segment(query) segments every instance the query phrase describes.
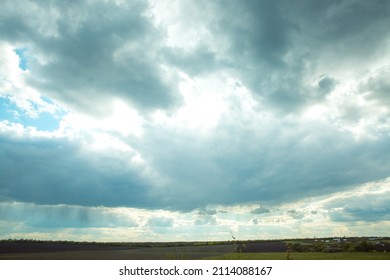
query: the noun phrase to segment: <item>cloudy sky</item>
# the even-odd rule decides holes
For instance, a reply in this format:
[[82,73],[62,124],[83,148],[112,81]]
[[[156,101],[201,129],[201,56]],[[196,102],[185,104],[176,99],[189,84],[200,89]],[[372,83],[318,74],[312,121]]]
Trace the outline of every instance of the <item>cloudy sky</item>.
[[164,0],[136,1],[114,0],[54,1],[2,0],[0,4],[0,239],[19,238],[115,241],[231,240],[233,235],[239,239],[258,239],[325,236],[390,235],[390,1],[328,0],[324,1],[290,0]]

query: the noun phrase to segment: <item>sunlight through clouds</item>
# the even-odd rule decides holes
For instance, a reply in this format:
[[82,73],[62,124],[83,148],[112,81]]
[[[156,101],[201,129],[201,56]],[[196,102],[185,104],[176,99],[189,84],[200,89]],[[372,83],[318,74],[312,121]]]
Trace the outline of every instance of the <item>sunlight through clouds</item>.
[[240,239],[265,239],[341,235],[387,235],[390,228],[389,204],[390,148],[389,18],[390,4],[385,1],[334,1],[318,2],[299,0],[292,5],[290,1],[183,0],[133,1],[106,0],[70,2],[62,1],[19,1],[3,0],[0,8],[0,238],[20,238],[116,241],[166,241],[231,240],[232,234]]

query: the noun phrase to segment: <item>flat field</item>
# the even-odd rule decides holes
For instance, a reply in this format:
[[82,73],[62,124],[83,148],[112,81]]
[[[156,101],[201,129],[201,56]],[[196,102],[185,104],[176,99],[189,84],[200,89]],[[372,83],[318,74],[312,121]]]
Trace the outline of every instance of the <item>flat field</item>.
[[[0,260],[106,260],[187,260],[202,259],[225,260],[284,260],[288,259],[293,260],[390,260],[390,244],[385,240],[366,241],[366,239],[356,238],[344,243],[338,242],[309,240],[267,241],[219,242],[159,243],[87,243],[52,241],[0,241]],[[358,249],[370,248],[371,251],[364,252],[358,251],[336,251],[343,247],[351,249],[353,244]],[[322,249],[334,252],[312,251],[320,245]],[[303,248],[311,251],[297,251]],[[365,247],[361,247],[362,243]]]
[[246,260],[284,260],[288,259],[293,260],[390,260],[390,253],[376,252],[344,252],[332,253],[310,252],[292,252],[287,258],[287,253],[243,253],[239,254],[235,253],[231,253],[222,255],[219,255],[215,257],[208,257],[204,259],[225,260],[235,260],[239,259]]
[[0,260],[3,259],[13,260],[17,259],[32,260],[163,260],[178,259],[182,260],[191,259],[200,259],[227,254],[234,251],[234,245],[230,244],[222,245],[186,246],[146,247],[117,246],[87,245],[62,244],[59,246],[54,246],[57,244],[43,243],[41,244],[17,244],[21,246],[8,245],[6,249],[0,243]]

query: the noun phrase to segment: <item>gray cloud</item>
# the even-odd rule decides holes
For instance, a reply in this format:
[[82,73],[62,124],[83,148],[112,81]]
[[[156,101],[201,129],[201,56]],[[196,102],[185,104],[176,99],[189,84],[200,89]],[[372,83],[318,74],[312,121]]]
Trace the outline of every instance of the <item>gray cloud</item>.
[[299,211],[298,211],[294,209],[290,210],[288,210],[287,213],[289,215],[295,219],[297,219],[298,220],[303,218],[304,216],[304,214]]
[[218,211],[214,209],[201,209],[197,211],[196,218],[194,222],[194,225],[216,225],[217,222],[216,217],[215,215],[218,214]]
[[327,94],[332,91],[335,87],[336,82],[338,82],[334,79],[325,75],[322,75],[319,80],[318,82],[318,86],[320,93],[325,94]]
[[[140,109],[172,108],[180,102],[174,82],[169,80],[161,65],[173,66],[192,75],[222,71],[229,71],[240,77],[259,99],[270,107],[285,112],[295,111],[320,100],[332,90],[338,73],[332,73],[335,67],[339,69],[355,68],[377,57],[387,47],[384,38],[388,37],[390,21],[387,16],[390,6],[387,1],[327,1],[319,3],[303,0],[293,4],[288,1],[235,1],[219,1],[211,3],[207,1],[187,2],[195,14],[203,14],[204,18],[192,17],[183,6],[180,11],[201,29],[206,29],[209,35],[210,42],[203,41],[206,37],[195,38],[200,41],[193,50],[163,45],[166,38],[165,30],[153,24],[153,18],[147,16],[150,7],[143,1],[118,4],[111,2],[92,2],[80,1],[76,4],[72,2],[19,2],[20,8],[16,8],[12,1],[3,2],[1,31],[2,39],[28,46],[29,52],[38,58],[29,62],[33,74],[28,82],[42,92],[73,107],[92,113],[104,113],[107,108],[106,103],[114,96],[128,101]],[[306,78],[312,73],[324,67],[329,78],[319,80],[317,95],[307,85]],[[39,59],[45,56],[45,62]]]
[[331,218],[335,221],[341,222],[352,221],[350,222],[357,221],[390,221],[390,217],[389,213],[390,211],[389,207],[382,205],[382,207],[367,208],[359,207],[350,208],[346,208],[340,213],[332,213]]
[[368,81],[361,84],[360,90],[364,93],[368,93],[367,99],[375,101],[379,106],[383,106],[389,108],[390,104],[390,83],[388,79],[390,73],[390,69],[384,69],[379,73],[368,79]]
[[200,209],[202,210],[198,210],[198,215],[206,215],[204,216],[210,215],[214,215],[218,213],[218,211],[214,209]]
[[[176,58],[172,62],[193,73],[205,69],[214,69],[217,61],[218,68],[234,72],[259,99],[270,107],[284,113],[297,111],[320,100],[333,89],[336,80],[341,69],[347,70],[353,68],[358,70],[378,58],[387,48],[386,39],[389,34],[390,21],[388,15],[390,4],[386,1],[324,1],[320,3],[304,0],[291,4],[291,1],[255,1],[219,1],[211,3],[198,1],[198,8],[208,15],[203,24],[212,34],[215,46],[222,46],[215,55],[201,48],[185,56],[176,50]],[[320,80],[317,89],[309,88],[307,79],[314,73],[325,70],[329,78]]]
[[[29,2],[25,4],[35,12],[24,7],[19,10],[10,5],[9,1],[1,5],[4,7],[1,23],[1,39],[5,39],[21,45],[26,45],[31,56],[37,58],[30,61],[29,66],[32,73],[28,83],[41,92],[72,107],[91,113],[104,113],[108,108],[102,105],[114,97],[121,98],[142,109],[161,108],[171,108],[176,102],[175,87],[169,83],[163,71],[156,62],[160,60],[157,53],[162,31],[157,29],[145,15],[148,7],[145,1],[135,1],[118,4],[108,1],[102,1],[92,2],[82,1],[75,3],[69,2]],[[50,37],[44,29],[48,26],[38,23],[44,17],[48,17],[47,21],[53,21],[52,33]]]
[[[202,42],[190,50],[167,46],[165,29],[154,26],[152,18],[147,16],[150,7],[143,1],[127,2],[120,6],[108,1],[80,2],[58,1],[1,1],[0,39],[19,46],[25,46],[30,53],[28,85],[74,109],[97,115],[107,114],[109,102],[116,97],[131,103],[143,117],[155,109],[167,110],[181,102],[176,93],[177,81],[168,78],[163,66],[183,71],[192,76],[205,76],[224,71],[244,84],[255,98],[253,112],[238,108],[230,101],[230,111],[221,116],[221,122],[206,136],[195,130],[164,127],[147,118],[142,137],[138,139],[124,138],[143,157],[146,166],[160,175],[163,180],[158,188],[135,165],[128,166],[126,155],[102,153],[98,155],[85,152],[74,142],[63,139],[15,139],[5,136],[0,137],[0,196],[2,200],[13,200],[46,204],[62,204],[122,206],[184,210],[203,209],[210,204],[269,203],[280,204],[310,196],[323,195],[350,188],[355,185],[387,177],[390,171],[390,145],[387,134],[357,140],[347,131],[340,129],[335,116],[329,116],[330,122],[306,123],[299,118],[298,111],[317,102],[322,102],[343,80],[334,69],[353,69],[368,64],[369,59],[377,57],[385,47],[389,32],[388,1],[326,1],[316,2],[303,0],[293,4],[289,1],[201,1],[195,5],[205,13],[203,26],[210,34],[211,42]],[[379,103],[388,104],[388,85],[385,71],[360,87]],[[354,121],[361,119],[361,114],[346,114]]]
[[263,207],[259,207],[251,211],[252,214],[263,214],[268,213],[271,211],[268,209]]
[[50,206],[48,205],[38,205],[22,203],[0,203],[0,212],[1,220],[17,222],[21,222],[26,226],[38,228],[90,228],[113,227],[134,227],[138,224],[129,217],[106,208],[98,208],[63,205]]
[[[269,119],[257,120],[256,124],[260,129],[256,131],[251,128],[252,124],[241,121],[233,113],[232,118],[237,122],[219,126],[210,137],[202,137],[195,132],[185,134],[166,128],[151,126],[145,129],[143,137],[138,140],[131,139],[135,149],[141,154],[145,161],[145,166],[129,165],[129,158],[135,155],[119,152],[98,152],[84,151],[77,143],[64,139],[28,139],[7,137],[3,135],[0,139],[0,178],[2,183],[0,187],[0,196],[3,201],[13,200],[43,204],[67,204],[91,206],[126,206],[148,208],[160,208],[188,211],[198,208],[202,209],[211,204],[235,205],[241,203],[256,203],[279,204],[298,200],[310,196],[324,195],[351,188],[356,185],[387,177],[390,171],[390,145],[387,138],[364,138],[358,141],[348,132],[341,132],[330,125],[312,126],[284,120]],[[146,169],[153,170],[161,177],[161,184],[157,187],[152,175],[142,175]],[[213,215],[214,210],[200,210],[200,214]]]
[[[181,209],[194,208],[212,203],[232,203],[254,201],[271,201],[275,202],[292,201],[303,197],[329,193],[358,184],[386,177],[389,173],[389,153],[385,152],[390,145],[387,140],[373,140],[359,143],[346,136],[334,135],[332,130],[328,131],[324,128],[319,128],[323,134],[320,138],[316,129],[312,131],[304,131],[295,138],[283,139],[282,135],[273,135],[272,152],[265,154],[267,139],[257,145],[243,149],[245,143],[239,142],[230,147],[230,151],[223,146],[216,149],[217,144],[227,139],[216,139],[211,142],[205,142],[200,145],[196,141],[191,145],[181,143],[177,140],[174,144],[166,145],[164,155],[160,155],[156,150],[151,150],[154,156],[158,156],[159,164],[154,166],[152,161],[150,162],[157,171],[170,179],[173,185],[165,185],[163,198],[160,194],[151,194],[147,192],[148,184],[137,176],[135,172],[129,173],[127,169],[120,170],[110,176],[102,176],[100,185],[117,182],[101,191],[102,198],[96,197],[96,203],[111,203],[115,205],[125,204],[128,199],[128,205],[140,205],[153,208],[157,205]],[[249,135],[243,141],[250,141],[255,143],[258,138],[251,139]],[[301,143],[302,137],[306,137],[308,144]],[[111,164],[109,159],[105,159],[107,168]],[[207,214],[212,216],[212,211],[208,210]],[[168,133],[168,137],[175,136]],[[286,159],[285,154],[290,154]],[[161,145],[167,144],[161,141]],[[112,197],[112,203],[108,198]]]
[[380,221],[390,221],[390,204],[389,193],[388,191],[384,193],[371,193],[363,195],[354,195],[347,197],[343,197],[329,203],[324,206],[330,210],[330,217],[333,221],[340,222],[350,222],[365,221],[369,222]]
[[221,37],[227,37],[229,44],[228,55],[226,55],[227,63],[234,70],[238,71],[241,78],[256,94],[263,97],[273,105],[279,104],[288,108],[302,102],[298,74],[301,67],[296,65],[287,65],[284,58],[288,51],[291,44],[291,36],[296,28],[295,24],[285,17],[280,6],[280,1],[248,1],[242,2],[230,1],[226,2],[220,3],[218,14],[219,16],[218,21],[215,25],[215,34],[222,34]]
[[245,62],[249,62],[254,59],[251,64],[267,64],[277,68],[283,65],[282,56],[288,51],[290,31],[294,28],[293,24],[283,16],[284,11],[280,8],[280,1],[248,1],[242,2],[228,1],[219,3],[219,8],[222,8],[221,13],[222,18],[218,25],[219,31],[227,33],[231,40],[230,51],[235,54],[234,57],[245,58]]
[[[369,54],[378,47],[378,45],[383,44],[383,37],[390,32],[386,26],[389,24],[388,14],[390,7],[389,2],[380,0],[366,2],[368,1],[353,0],[355,1],[324,1],[320,2],[302,1],[290,7],[294,13],[300,11],[303,16],[296,19],[314,40],[310,42],[318,46],[322,43],[322,47],[328,48],[330,47],[337,51],[341,51],[343,55],[350,56]],[[350,45],[346,43],[359,43],[355,45]]]
[[167,204],[176,209],[186,209],[201,208],[211,204],[229,204],[255,202],[280,203],[297,200],[309,196],[323,195],[349,188],[359,184],[387,177],[390,171],[389,144],[386,138],[373,139],[367,138],[357,141],[349,132],[341,132],[330,125],[319,125],[315,127],[292,122],[269,119],[255,123],[260,128],[257,132],[248,127],[252,125],[239,122],[232,126],[218,127],[212,137],[203,138],[194,133],[182,135],[168,129],[151,128],[146,133],[141,146],[137,146],[150,165],[167,179],[169,183],[164,187],[164,198]]
[[0,163],[2,167],[0,173],[1,184],[0,189],[0,199],[5,200],[13,200],[43,204],[66,204],[92,206],[127,206],[158,205],[150,202],[150,198],[147,191],[149,183],[139,175],[142,171],[135,166],[129,168],[126,164],[126,158],[121,158],[120,154],[83,154],[78,146],[63,139],[37,140],[27,139],[11,140],[0,136]]

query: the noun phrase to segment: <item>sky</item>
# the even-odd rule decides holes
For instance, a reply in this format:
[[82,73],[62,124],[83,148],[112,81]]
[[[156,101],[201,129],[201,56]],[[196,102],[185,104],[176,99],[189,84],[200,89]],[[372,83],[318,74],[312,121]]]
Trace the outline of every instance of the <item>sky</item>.
[[390,1],[328,0],[323,1],[253,0],[142,0],[19,1],[1,0],[0,5],[0,239],[17,238],[48,240],[117,241],[178,241],[252,239],[341,236],[390,236]]

